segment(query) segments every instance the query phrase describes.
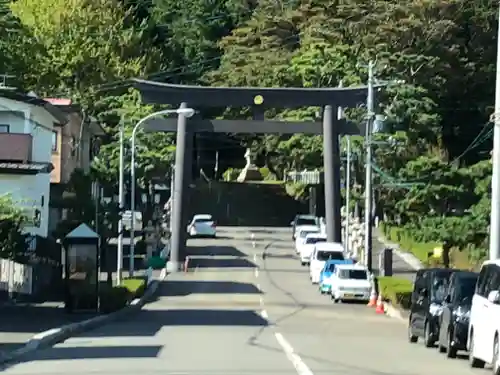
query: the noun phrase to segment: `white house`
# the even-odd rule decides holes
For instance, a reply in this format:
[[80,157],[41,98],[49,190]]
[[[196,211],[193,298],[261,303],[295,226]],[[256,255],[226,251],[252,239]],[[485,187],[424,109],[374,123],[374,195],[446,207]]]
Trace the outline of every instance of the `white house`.
[[25,209],[29,220],[24,231],[34,236],[47,237],[50,193],[50,173],[53,167],[51,162],[55,129],[54,124],[64,124],[67,120],[66,114],[51,104],[31,94],[23,94],[10,89],[0,88],[0,194],[8,194],[17,205]]

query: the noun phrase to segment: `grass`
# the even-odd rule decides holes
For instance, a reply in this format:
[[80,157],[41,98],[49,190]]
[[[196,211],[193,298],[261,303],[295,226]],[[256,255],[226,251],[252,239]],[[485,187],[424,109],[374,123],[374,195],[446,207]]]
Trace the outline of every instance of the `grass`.
[[418,242],[413,239],[405,230],[397,227],[390,227],[385,230],[388,230],[388,239],[400,245],[401,250],[407,251],[415,255],[418,259],[424,263],[428,263],[428,253],[433,251],[434,248],[443,245],[439,242]]
[[392,276],[386,276],[377,278],[379,289],[379,293],[381,293],[383,299],[390,302],[392,305],[406,309],[410,308],[411,300],[411,296],[413,288],[413,284],[410,280],[403,278]]
[[134,298],[140,297],[144,293],[146,286],[146,279],[144,278],[138,277],[135,277],[131,278],[127,278],[122,281],[121,287],[125,288],[130,294],[134,296]]
[[[383,233],[389,233],[385,236],[392,242],[399,244],[401,250],[410,252],[414,255],[425,265],[429,267],[442,267],[442,258],[428,258],[428,253],[433,252],[434,248],[442,246],[442,242],[420,242],[416,241],[410,236],[406,230],[396,227],[384,227],[382,222],[381,227]],[[450,252],[450,261],[451,267],[466,270],[476,270],[482,262],[471,262],[468,251],[460,251],[453,247]]]

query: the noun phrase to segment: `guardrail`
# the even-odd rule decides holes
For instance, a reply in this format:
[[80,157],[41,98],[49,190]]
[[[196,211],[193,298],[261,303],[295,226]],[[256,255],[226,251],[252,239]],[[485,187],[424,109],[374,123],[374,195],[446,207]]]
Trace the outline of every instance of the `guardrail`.
[[290,182],[308,184],[319,184],[323,182],[323,172],[317,170],[311,171],[307,171],[297,172],[298,171],[288,172],[285,176],[285,181]]

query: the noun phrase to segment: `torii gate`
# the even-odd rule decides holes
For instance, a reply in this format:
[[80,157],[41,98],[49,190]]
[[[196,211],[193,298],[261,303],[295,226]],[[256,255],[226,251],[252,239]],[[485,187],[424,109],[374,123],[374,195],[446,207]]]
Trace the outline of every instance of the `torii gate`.
[[[176,147],[175,178],[172,234],[171,243],[170,271],[174,272],[179,269],[179,260],[184,258],[186,239],[183,221],[185,214],[184,206],[186,202],[184,195],[191,178],[191,168],[186,167],[191,164],[192,144],[188,141],[187,133],[204,132],[239,133],[266,133],[289,134],[298,133],[323,135],[325,210],[327,241],[342,242],[341,233],[341,208],[339,135],[347,135],[360,134],[359,129],[353,124],[334,116],[334,107],[355,107],[366,102],[367,94],[367,86],[344,88],[301,88],[209,87],[169,84],[139,79],[133,79],[133,86],[141,92],[143,102],[150,104],[166,104],[197,109],[215,107],[252,107],[254,111],[254,120],[234,120],[184,119],[180,121],[173,119],[152,119],[145,125],[145,131],[177,132]],[[297,108],[309,106],[323,107],[323,122],[313,122],[268,121],[264,120],[264,111],[268,108]]]

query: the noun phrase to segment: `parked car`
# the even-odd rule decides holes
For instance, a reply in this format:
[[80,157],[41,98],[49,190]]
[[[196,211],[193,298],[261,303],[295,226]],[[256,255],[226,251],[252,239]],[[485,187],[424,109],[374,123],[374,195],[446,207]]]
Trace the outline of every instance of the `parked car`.
[[188,234],[192,237],[209,237],[216,238],[216,223],[211,214],[196,214],[193,218],[188,226]]
[[306,237],[310,234],[318,234],[320,229],[316,226],[301,226],[296,229],[298,230],[297,231],[295,241],[295,247],[296,253],[299,253],[300,246],[305,243],[306,239]]
[[480,272],[472,302],[470,313],[470,320],[468,338],[469,362],[471,367],[479,368],[485,366],[485,364],[491,364],[493,369],[493,374],[500,374],[500,357],[499,353],[500,335],[500,260],[491,260],[483,263]]
[[442,313],[440,317],[438,341],[438,347],[440,352],[446,353],[448,358],[455,358],[458,350],[467,350],[467,341],[469,322],[469,316],[476,284],[479,274],[474,272],[462,271],[451,275],[449,283],[449,289],[444,301]]
[[356,264],[340,264],[335,266],[335,268],[331,278],[331,297],[334,302],[353,301],[369,301],[371,292],[371,285],[370,276],[367,268],[364,266]]
[[318,284],[320,280],[320,274],[324,267],[325,263],[329,260],[345,260],[346,258],[345,250],[342,244],[333,242],[320,242],[315,244],[314,250],[311,256],[310,263],[310,279],[313,284]]
[[309,265],[311,256],[314,250],[315,244],[322,242],[326,242],[327,240],[326,236],[322,234],[315,232],[317,233],[311,233],[306,236],[305,241],[298,246],[298,251],[300,259],[302,266]]
[[411,343],[416,343],[419,337],[423,338],[426,347],[432,347],[438,339],[439,331],[439,318],[443,309],[443,304],[448,288],[448,283],[451,275],[459,270],[444,268],[433,268],[429,269],[422,269],[417,272],[414,287],[411,298],[411,305],[408,326],[408,338]]
[[333,278],[332,277],[335,269],[337,265],[344,264],[354,264],[350,258],[345,260],[328,260],[325,265],[320,275],[319,288],[321,294],[330,293],[332,285]]
[[308,226],[317,226],[319,229],[319,222],[317,217],[313,215],[310,215],[298,214],[290,224],[292,227],[292,239],[295,240],[296,236],[297,229],[298,227],[307,225]]

